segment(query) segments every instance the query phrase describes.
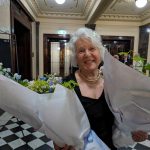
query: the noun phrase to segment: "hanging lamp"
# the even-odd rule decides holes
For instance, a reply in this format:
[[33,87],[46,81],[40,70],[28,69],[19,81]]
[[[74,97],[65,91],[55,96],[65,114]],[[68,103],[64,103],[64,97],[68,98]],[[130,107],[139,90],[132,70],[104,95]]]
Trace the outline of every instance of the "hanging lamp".
[[61,4],[65,3],[65,0],[55,0],[57,4]]
[[142,7],[146,6],[147,2],[147,0],[135,0],[135,3],[138,8],[142,8]]

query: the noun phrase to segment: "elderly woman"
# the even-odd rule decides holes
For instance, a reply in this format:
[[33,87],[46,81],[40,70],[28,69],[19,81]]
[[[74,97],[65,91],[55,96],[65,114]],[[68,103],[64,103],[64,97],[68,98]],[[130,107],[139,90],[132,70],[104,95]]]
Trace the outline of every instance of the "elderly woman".
[[[104,92],[104,80],[101,71],[99,70],[100,64],[102,61],[103,56],[105,49],[102,44],[101,39],[101,38],[97,33],[90,29],[86,28],[79,28],[73,35],[70,41],[70,47],[72,51],[72,55],[73,65],[78,67],[78,70],[75,71],[75,73],[70,75],[64,79],[65,81],[69,80],[73,80],[77,82],[79,84],[74,89],[80,100],[87,114],[91,127],[103,142],[108,145],[108,146],[111,150],[115,150],[116,149],[113,144],[112,139],[112,129],[114,122],[114,117],[109,108],[105,99]],[[62,149],[66,150],[70,149],[74,149],[69,146],[66,146]],[[134,134],[134,139],[139,140],[141,136],[140,135],[138,139]],[[58,150],[60,148],[55,145],[55,149]],[[142,140],[145,138],[142,134]]]

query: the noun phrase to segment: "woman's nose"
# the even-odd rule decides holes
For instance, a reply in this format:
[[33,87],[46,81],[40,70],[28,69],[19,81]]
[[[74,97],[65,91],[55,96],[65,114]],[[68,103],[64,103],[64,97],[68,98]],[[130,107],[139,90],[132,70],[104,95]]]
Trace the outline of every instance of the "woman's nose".
[[90,55],[90,52],[87,48],[85,51],[85,55],[88,55],[86,56]]

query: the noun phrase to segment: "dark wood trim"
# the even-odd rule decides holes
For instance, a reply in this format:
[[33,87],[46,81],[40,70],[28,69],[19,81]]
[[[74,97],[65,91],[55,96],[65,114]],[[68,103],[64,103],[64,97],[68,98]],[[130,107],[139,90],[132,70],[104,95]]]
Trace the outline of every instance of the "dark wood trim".
[[108,41],[106,40],[115,41],[130,41],[130,50],[133,50],[134,46],[134,37],[132,36],[108,36],[102,35],[101,38],[102,36],[102,41]]
[[89,28],[93,30],[95,30],[96,26],[96,24],[85,24],[85,27]]
[[[30,75],[29,76],[30,80],[32,77],[32,24],[33,18],[31,18],[31,17],[25,9],[24,11],[24,7],[21,6],[19,2],[19,0],[10,0],[10,11],[11,27],[11,33],[12,37],[11,41],[12,49],[11,47],[12,55],[12,66],[14,73],[17,69],[17,65],[16,64],[17,58],[16,53],[17,55],[17,41],[14,40],[13,37],[17,37],[16,33],[15,32],[15,25],[16,21],[22,25],[20,26],[24,26],[27,30],[29,30],[28,34],[29,38],[28,40],[30,41],[27,43],[31,45],[28,45],[28,58],[24,59],[29,61],[27,62],[26,60],[26,66],[25,64],[24,68],[27,72],[27,67],[29,68],[28,71]],[[25,34],[25,39],[21,38],[25,41],[22,41],[25,45],[27,34]],[[24,52],[26,52],[25,50],[24,48]],[[27,57],[26,55],[23,57]],[[19,33],[18,35],[20,36]]]
[[[32,28],[31,23],[30,19],[31,20],[26,14],[27,13],[24,13],[23,9],[17,5],[15,5],[17,4],[12,2],[11,5],[11,16],[12,20],[10,20],[13,21],[15,17],[16,21],[17,20],[27,28],[30,29]],[[12,30],[12,34],[14,31],[15,30]],[[13,22],[12,22],[12,26],[13,26]]]
[[60,34],[43,34],[43,59],[44,67],[43,67],[44,69],[44,73],[51,73],[51,61],[50,46],[50,42],[49,44],[50,39],[53,40],[68,40],[70,39],[70,35],[68,34],[64,35]]
[[[132,36],[108,36],[102,35],[102,39],[103,43],[111,54],[114,55],[119,53],[120,52],[129,52],[130,50],[135,50],[133,49],[134,47],[134,37]],[[133,55],[132,51],[131,51],[130,55],[132,56]]]
[[49,73],[51,69],[51,65],[49,65],[51,61],[51,57],[50,56],[49,58],[50,54],[48,43],[48,39],[49,35],[44,34],[43,37],[43,50],[44,54],[43,52],[44,58],[44,73]]
[[27,9],[22,3],[20,0],[11,0],[14,4],[24,12],[27,17],[28,15],[29,21],[33,22],[34,20],[35,22],[35,20],[28,10]]
[[36,22],[36,79],[39,75],[39,28],[40,22]]
[[103,40],[133,40],[134,37],[132,36],[109,36],[103,35],[101,36]]
[[149,36],[149,32],[147,32],[147,28],[150,28],[150,25],[143,25],[145,26],[140,26],[139,29],[139,40],[138,51],[141,57],[145,58],[146,59],[147,59],[148,49]]

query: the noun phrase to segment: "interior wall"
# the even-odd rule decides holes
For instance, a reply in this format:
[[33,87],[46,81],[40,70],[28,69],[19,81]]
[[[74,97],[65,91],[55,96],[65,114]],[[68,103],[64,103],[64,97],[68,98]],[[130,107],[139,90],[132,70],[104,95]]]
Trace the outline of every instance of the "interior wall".
[[[58,29],[63,29],[67,30],[68,34],[69,34],[73,33],[76,29],[82,26],[87,22],[84,21],[80,21],[76,20],[72,21],[69,19],[70,20],[51,19],[48,20],[43,18],[42,19],[38,19],[35,12],[33,13],[30,8],[27,1],[21,0],[20,0],[24,5],[30,13],[35,19],[35,20],[40,22],[39,45],[39,71],[41,76],[43,73],[43,35],[44,33],[51,34],[56,34]],[[133,36],[134,38],[134,52],[136,52],[138,51],[139,33],[139,26],[146,24],[150,22],[150,20],[148,17],[147,19],[141,22],[133,22],[119,21],[121,22],[115,21],[97,21],[96,24],[96,31],[100,33],[99,34],[103,35],[122,36]],[[148,52],[148,60],[150,60],[150,43],[149,41]],[[36,68],[36,62],[35,58],[33,58],[34,62],[33,63],[33,68]],[[32,45],[33,53],[36,46],[34,45],[35,43],[33,42],[33,47]],[[35,74],[35,70],[34,69],[33,74]]]
[[[10,33],[10,0],[4,0],[6,1],[3,0],[0,4],[0,33],[1,31],[4,32]],[[9,36],[8,35],[0,34],[0,38],[7,39],[9,39]]]
[[42,19],[37,21],[41,22],[40,23],[39,32],[39,74],[40,76],[43,75],[43,69],[44,71],[43,65],[44,67],[43,61],[44,63],[43,58],[43,34],[57,34],[58,30],[62,29],[67,31],[67,34],[71,34],[77,29],[84,26],[85,22],[84,21],[72,20],[62,20],[52,19],[50,20]]
[[[50,20],[42,19],[37,21],[40,21],[39,41],[39,69],[40,75],[43,75],[43,34],[47,33],[48,34],[57,34],[57,32],[59,29],[63,29],[67,31],[67,34],[71,34],[77,29],[80,27],[82,27],[86,24],[85,23],[84,21],[72,20],[64,20],[50,19],[52,20]],[[102,23],[104,22],[97,22],[96,24],[96,28],[95,30],[101,35],[105,35],[122,36],[133,36],[134,38],[134,51],[138,51],[139,30],[138,24],[134,23],[128,23],[112,24],[105,22],[105,24]]]
[[133,36],[134,38],[134,46],[133,50],[135,53],[138,52],[139,35],[139,23],[129,22],[108,22],[100,21],[102,22],[98,22],[97,25],[97,32],[101,33],[101,35],[119,36]]

